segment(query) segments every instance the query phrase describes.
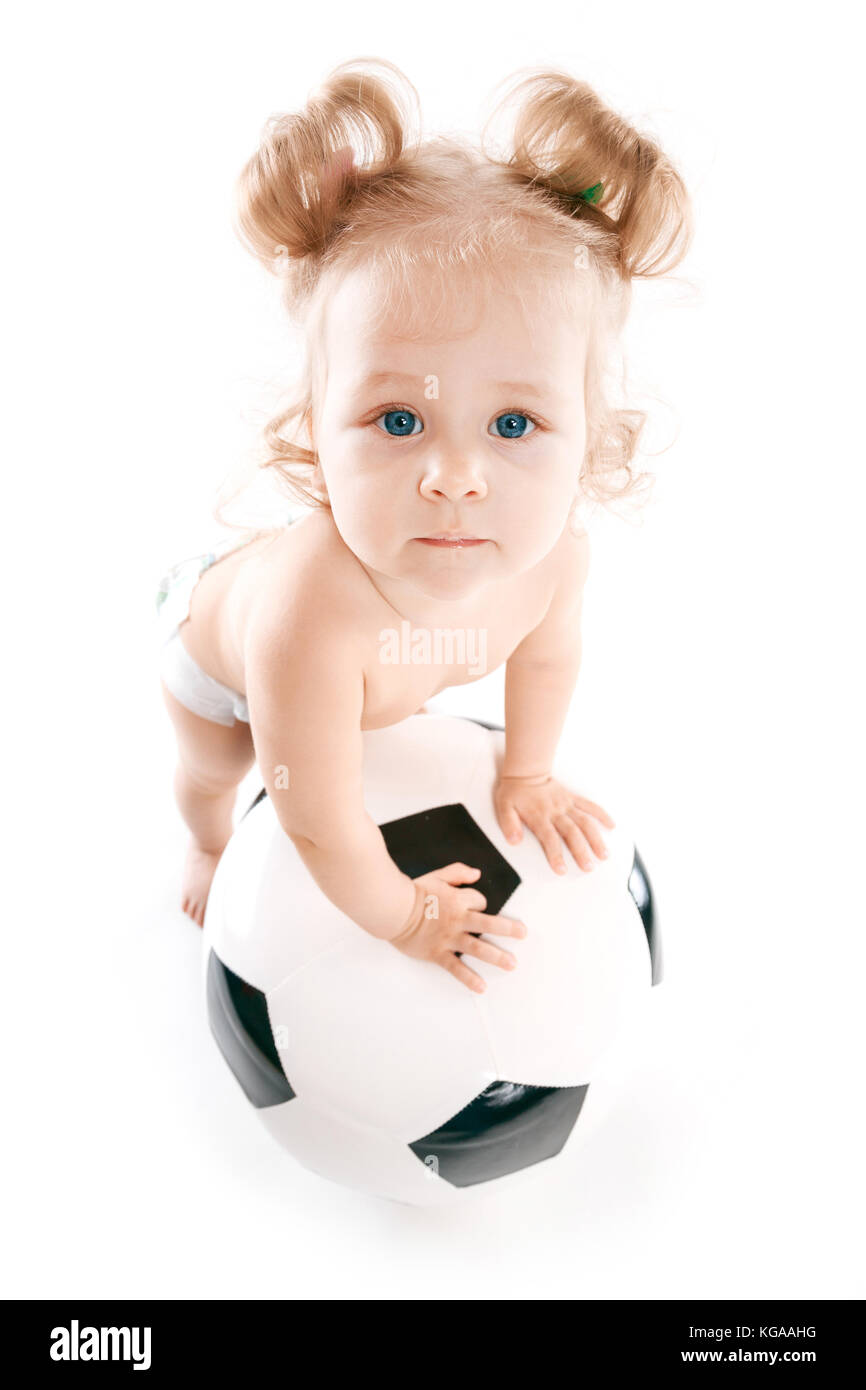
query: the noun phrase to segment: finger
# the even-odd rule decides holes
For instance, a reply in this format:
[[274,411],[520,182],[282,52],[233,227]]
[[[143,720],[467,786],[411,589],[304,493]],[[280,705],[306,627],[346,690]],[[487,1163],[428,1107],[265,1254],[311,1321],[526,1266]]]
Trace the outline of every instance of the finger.
[[471,867],[461,862],[455,862],[433,872],[453,886],[472,882],[480,876],[480,869]]
[[507,970],[513,970],[517,964],[516,957],[509,951],[470,933],[464,933],[459,944],[462,952]]
[[499,935],[521,939],[527,936],[527,928],[522,921],[494,915],[478,914],[469,914],[471,919],[471,925],[469,929],[474,931],[476,928],[486,934]]
[[486,985],[479,975],[450,952],[441,963],[445,969],[459,980],[474,993],[484,993]]
[[560,838],[553,826],[548,820],[534,824],[530,823],[530,827],[538,840],[552,868],[558,873],[566,873],[566,868],[563,856],[562,845]]
[[575,822],[567,816],[563,816],[557,822],[557,826],[573,857],[580,868],[586,871],[592,870],[594,863],[587,841],[581,829]]
[[578,825],[582,834],[595,854],[602,859],[608,857],[608,849],[595,818],[572,807],[568,813],[573,823]]
[[609,828],[615,828],[615,822],[604,809],[597,804],[585,798],[575,795],[573,797],[575,803],[578,808],[594,816]]
[[463,910],[467,912],[473,911],[484,912],[487,906],[487,900],[485,896],[476,889],[468,888],[460,888],[460,905]]
[[522,838],[522,827],[519,815],[513,807],[508,806],[498,815],[499,825],[509,843],[518,843]]

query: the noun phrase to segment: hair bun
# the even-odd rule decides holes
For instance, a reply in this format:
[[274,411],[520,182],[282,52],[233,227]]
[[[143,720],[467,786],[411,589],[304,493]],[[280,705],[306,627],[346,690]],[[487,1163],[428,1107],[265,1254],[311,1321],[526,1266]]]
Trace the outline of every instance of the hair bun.
[[272,269],[287,256],[292,259],[321,255],[336,232],[344,225],[355,192],[398,167],[419,105],[416,90],[396,67],[384,60],[361,60],[338,66],[302,113],[273,115],[265,125],[260,147],[247,163],[238,180],[237,232],[254,255]]
[[[689,197],[679,174],[655,141],[639,132],[608,107],[588,84],[556,70],[539,70],[521,78],[500,103],[490,121],[517,105],[507,164],[518,176],[550,191],[571,215],[594,218],[616,233],[620,244],[620,269],[623,277],[662,275],[675,267],[685,255],[693,232]],[[604,187],[597,199],[588,200],[580,195],[600,184]]]

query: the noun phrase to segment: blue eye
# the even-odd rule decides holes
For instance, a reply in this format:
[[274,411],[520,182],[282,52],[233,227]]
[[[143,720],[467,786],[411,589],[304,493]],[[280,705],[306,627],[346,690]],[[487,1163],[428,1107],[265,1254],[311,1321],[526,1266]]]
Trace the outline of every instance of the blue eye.
[[412,411],[401,409],[387,411],[374,422],[392,436],[400,437],[407,436],[421,432],[421,421]]
[[503,438],[519,438],[532,431],[536,428],[534,422],[525,415],[518,412],[508,412],[501,415],[493,422],[496,434]]

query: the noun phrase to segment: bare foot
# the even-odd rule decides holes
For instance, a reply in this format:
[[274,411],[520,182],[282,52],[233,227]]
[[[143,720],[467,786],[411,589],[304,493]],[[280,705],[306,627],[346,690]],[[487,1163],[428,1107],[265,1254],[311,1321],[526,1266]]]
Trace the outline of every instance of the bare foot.
[[199,926],[203,925],[205,910],[211,883],[222,852],[204,851],[193,840],[188,850],[182,878],[182,908]]

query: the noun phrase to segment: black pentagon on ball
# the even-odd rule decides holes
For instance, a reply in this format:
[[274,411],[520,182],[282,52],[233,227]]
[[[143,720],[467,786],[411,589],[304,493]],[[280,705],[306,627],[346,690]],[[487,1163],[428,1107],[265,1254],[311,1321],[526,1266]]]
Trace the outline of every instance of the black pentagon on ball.
[[295,1094],[281,1066],[272,1031],[264,993],[231,971],[211,948],[207,966],[207,1006],[210,1028],[224,1057],[253,1107],[266,1108],[293,1099]]
[[379,825],[390,856],[400,870],[413,879],[456,862],[480,869],[480,877],[469,885],[482,893],[487,903],[485,911],[489,916],[498,914],[520,884],[520,877],[478,825],[461,802],[426,810]]
[[241,819],[243,819],[263,800],[267,797],[267,789],[263,786],[242,816]]
[[455,1116],[430,1134],[410,1143],[409,1147],[428,1169],[455,1187],[469,1187],[508,1175],[553,1157],[561,1151],[577,1120],[588,1090],[588,1085],[557,1088],[526,1085],[500,1080],[490,1085]]
[[661,939],[655,902],[649,878],[643,860],[635,846],[632,867],[627,886],[630,894],[641,916],[649,948],[651,964],[651,984],[655,986],[662,981],[662,956]]

